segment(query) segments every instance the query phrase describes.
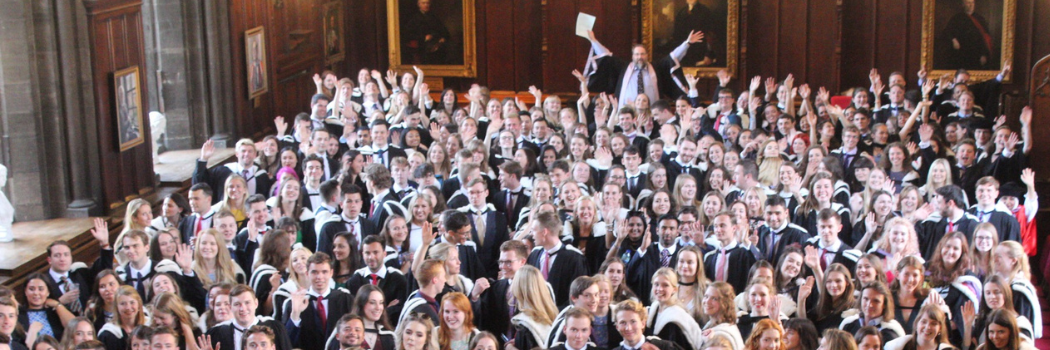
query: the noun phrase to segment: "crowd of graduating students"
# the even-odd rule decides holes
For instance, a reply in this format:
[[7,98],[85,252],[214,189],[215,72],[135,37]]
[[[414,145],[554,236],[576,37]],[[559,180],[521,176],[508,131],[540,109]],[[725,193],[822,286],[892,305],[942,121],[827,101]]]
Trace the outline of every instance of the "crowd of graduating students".
[[640,89],[629,99],[616,89],[594,90],[593,72],[577,73],[582,89],[574,106],[532,87],[534,106],[515,98],[493,99],[485,87],[431,94],[420,69],[399,75],[361,69],[355,79],[318,73],[309,112],[275,121],[276,135],[236,142],[236,162],[208,169],[216,145],[204,143],[188,195],[166,196],[157,216],[146,200],[130,201],[120,234],[111,245],[106,222],[98,218],[93,231],[101,256],[90,266],[72,261],[71,244],[59,240],[48,247],[48,270],[28,276],[24,291],[0,290],[0,343],[15,349],[223,349],[516,350],[871,349],[1031,349],[1044,328],[1028,259],[1036,254],[1034,173],[1025,166],[1031,143],[1031,111],[996,118],[991,104],[1002,77],[972,85],[966,72],[938,78],[919,71],[917,84],[895,71],[885,80],[873,69],[870,86],[851,89],[849,104],[832,104],[832,93],[787,79],[753,77],[738,94],[724,70],[710,104],[696,92],[697,77],[689,76],[671,93]]

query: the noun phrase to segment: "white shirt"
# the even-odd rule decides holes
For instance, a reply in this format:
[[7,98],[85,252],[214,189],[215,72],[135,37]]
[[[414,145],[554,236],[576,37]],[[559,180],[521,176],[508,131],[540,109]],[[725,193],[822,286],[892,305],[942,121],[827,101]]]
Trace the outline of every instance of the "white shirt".
[[63,294],[67,292],[65,284],[61,283],[61,278],[66,278],[69,283],[74,283],[70,280],[69,282],[68,271],[64,273],[59,273],[52,269],[49,269],[49,273],[53,280],[58,285],[60,289]]

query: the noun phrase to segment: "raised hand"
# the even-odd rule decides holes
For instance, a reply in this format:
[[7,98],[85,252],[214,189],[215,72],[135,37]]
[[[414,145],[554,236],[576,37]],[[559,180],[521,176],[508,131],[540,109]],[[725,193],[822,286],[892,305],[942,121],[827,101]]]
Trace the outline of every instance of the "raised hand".
[[994,119],[994,123],[993,130],[998,129],[998,128],[1006,123],[1006,115],[1002,115]]
[[222,343],[218,344],[213,348],[211,344],[211,340],[210,335],[205,334],[197,337],[197,344],[198,350],[220,350],[221,344]]
[[437,232],[433,231],[432,223],[428,222],[423,222],[421,229],[422,233],[421,233],[424,246],[429,246],[430,243],[433,242],[437,235]]
[[976,317],[976,312],[975,307],[972,301],[967,301],[961,309],[962,316],[965,324],[970,325],[974,324]]
[[587,32],[588,36],[588,40],[592,42],[596,42],[597,40],[595,35],[594,34],[593,30],[588,30]]
[[207,162],[214,153],[215,149],[214,141],[209,139],[202,146],[201,151],[201,155],[200,160]]
[[603,165],[611,166],[613,158],[612,151],[607,147],[600,147],[595,150],[594,159]]
[[421,97],[429,95],[430,92],[428,84],[424,83],[422,83],[421,85],[420,83],[419,96]]
[[727,70],[724,69],[720,69],[716,74],[719,81],[720,85],[724,87],[727,86],[731,79],[731,78]]
[[[642,241],[642,245],[638,248],[640,252],[644,253],[651,245],[652,241],[651,235],[651,231],[645,228]],[[648,222],[648,217],[646,221]]]
[[695,43],[702,41],[704,37],[704,35],[702,31],[691,31],[688,38],[688,43],[692,44]]
[[290,318],[293,320],[299,320],[302,312],[308,307],[308,302],[307,289],[303,288],[293,293],[290,298],[291,302],[291,307]]
[[1004,150],[1002,151],[1014,151],[1016,146],[1020,141],[1020,138],[1017,132],[1011,132],[1011,133],[1005,144]]
[[831,104],[830,103],[830,93],[825,87],[821,86],[818,90],[817,96],[817,100],[822,101],[827,105]]
[[[690,88],[695,88],[700,79],[697,75],[691,74],[686,74],[685,77]],[[725,70],[721,71],[720,72],[720,73],[724,71]],[[721,76],[719,79],[721,80]]]
[[316,86],[320,86],[322,85],[323,81],[322,77],[318,74],[314,74],[312,77],[312,79],[313,81]]
[[424,72],[417,66],[412,66],[413,69],[416,74],[417,80],[421,79],[420,77],[424,75]]
[[865,219],[864,223],[865,223],[866,232],[870,234],[871,233],[875,232],[877,227],[877,224],[874,212],[869,212]]
[[192,247],[188,244],[182,244],[177,246],[177,250],[175,258],[175,262],[182,268],[184,272],[188,273],[192,271],[193,255],[193,251]]
[[372,70],[370,73],[371,78],[377,82],[375,83],[377,83],[381,84],[383,80],[383,77],[381,73],[377,70]]
[[942,91],[946,89],[950,86],[951,82],[951,78],[949,74],[943,74],[938,80],[937,89],[938,91]]
[[768,310],[769,318],[775,322],[775,323],[780,324],[780,318],[782,303],[781,299],[777,296],[773,296],[768,304]]
[[285,120],[283,116],[277,116],[274,121],[276,130],[278,135],[282,136],[286,134],[288,128],[288,124]]
[[789,73],[787,77],[785,79],[784,84],[787,86],[794,86],[795,79],[793,75]]
[[874,83],[881,80],[881,76],[876,68],[872,68],[869,73],[869,81],[870,81],[872,85],[876,84]]
[[814,246],[806,246],[804,250],[805,250],[804,263],[812,269],[820,269],[820,257],[818,248]]
[[102,218],[94,218],[94,227],[91,231],[93,237],[98,241],[100,245],[103,249],[107,249],[110,247],[109,238],[110,234],[108,228],[108,223]]
[[480,278],[474,282],[475,284],[470,294],[471,299],[475,299],[479,298],[482,293],[486,290],[490,288],[490,284],[487,278]]
[[916,219],[924,219],[934,212],[932,205],[929,203],[927,203],[922,206],[918,208],[913,212],[912,217]]
[[811,95],[811,89],[808,84],[801,84],[803,85],[799,86],[798,91],[799,95],[804,99],[808,100]]
[[537,104],[541,103],[542,97],[542,91],[535,86],[534,85],[529,87],[529,93],[535,97],[536,101]]
[[906,147],[909,152],[909,154],[914,155],[920,150],[915,142],[907,142]]
[[925,80],[928,74],[928,73],[924,66],[923,68],[922,68],[918,71],[917,76],[920,80]]
[[922,90],[923,98],[926,98],[935,87],[935,83],[931,80],[924,80],[924,82],[921,88]]
[[790,192],[797,195],[799,194],[803,186],[803,179],[801,175],[797,174],[790,180],[789,184],[786,184]]
[[1011,73],[1012,69],[1012,67],[1010,63],[1005,63],[1002,68],[999,74],[1002,78],[1004,78]]
[[1027,168],[1022,171],[1020,178],[1023,183],[1029,187],[1034,187],[1035,177],[1034,172],[1031,168]]
[[395,88],[399,86],[397,83],[397,77],[396,73],[392,70],[388,70],[386,73],[386,80],[388,84]]
[[761,82],[762,82],[761,76],[754,76],[751,80],[749,87],[749,91],[753,93],[755,91],[761,86]]
[[772,94],[776,93],[777,83],[774,77],[768,77],[765,82],[766,92],[766,94]]
[[808,276],[805,281],[803,285],[799,286],[798,295],[798,300],[804,300],[808,298],[811,294],[815,284],[815,280],[813,276]]
[[577,78],[578,81],[583,82],[585,81],[585,79],[583,75],[579,70],[575,69],[572,71],[572,75]]
[[1032,118],[1032,110],[1030,106],[1025,106],[1022,110],[1022,111],[1019,117],[1022,126],[1026,126],[1030,125]]

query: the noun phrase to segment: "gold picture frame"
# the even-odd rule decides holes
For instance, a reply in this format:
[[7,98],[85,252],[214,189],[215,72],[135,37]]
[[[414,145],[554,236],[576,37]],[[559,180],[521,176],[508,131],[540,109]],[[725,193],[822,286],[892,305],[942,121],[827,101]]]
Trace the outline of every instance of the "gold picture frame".
[[343,0],[336,0],[326,3],[323,8],[324,49],[326,65],[330,66],[344,60],[346,55],[346,47],[345,43],[346,39],[345,22]]
[[117,135],[120,151],[122,152],[144,143],[145,139],[144,119],[142,111],[141,78],[138,66],[133,66],[114,72],[114,110],[116,118]]
[[[410,70],[414,65],[425,71],[428,76],[437,77],[476,77],[477,73],[475,10],[475,0],[450,0],[443,4],[453,4],[447,7],[424,11],[417,5],[425,1],[409,0],[387,0],[389,58],[391,70]],[[444,36],[445,41],[432,39]],[[438,34],[421,35],[422,33],[442,33]],[[444,27],[445,32],[441,32],[440,26]]]
[[[680,63],[685,74],[692,74],[706,78],[716,77],[717,72],[724,69],[732,76],[736,76],[740,64],[739,47],[741,0],[698,0],[696,5],[705,7],[709,14],[698,11],[699,16],[710,16],[706,19],[692,19],[689,23],[712,23],[713,27],[705,31],[704,41],[693,46],[706,48],[703,53],[697,53],[697,48],[691,47],[686,56]],[[650,59],[659,59],[664,57],[675,47],[683,42],[688,33],[687,26],[685,33],[677,33],[683,30],[675,26],[675,18],[683,15],[682,11],[687,7],[686,0],[642,0],[642,43],[650,54]],[[689,11],[686,16],[696,16],[695,12]],[[703,60],[696,60],[695,55],[703,56]],[[721,19],[725,21],[723,30]],[[703,62],[710,58],[711,62]]]
[[[967,69],[973,83],[993,79],[999,74],[1004,64],[1012,64],[1016,15],[1016,0],[976,0],[970,15],[960,0],[923,0],[923,13],[920,64],[933,78],[948,74],[953,76],[958,68]],[[975,46],[968,33],[975,30],[986,39],[977,41]],[[1009,74],[1003,77],[1004,82],[1011,80]],[[981,63],[982,55],[985,63]]]
[[246,81],[249,95],[249,99],[253,99],[268,92],[268,68],[265,30],[263,26],[259,26],[251,29],[245,32]]

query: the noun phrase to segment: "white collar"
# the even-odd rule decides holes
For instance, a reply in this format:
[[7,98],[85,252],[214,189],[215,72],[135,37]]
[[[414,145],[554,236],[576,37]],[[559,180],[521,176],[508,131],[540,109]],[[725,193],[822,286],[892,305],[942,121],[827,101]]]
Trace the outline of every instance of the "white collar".
[[[724,250],[726,251],[734,249],[738,246],[738,243],[735,239],[734,241],[727,245],[720,247],[719,250]],[[720,241],[719,244],[720,245],[721,245]]]
[[404,190],[411,190],[414,189],[410,186],[401,187],[400,185],[395,182],[392,188],[395,192],[399,193]]
[[377,203],[381,202],[384,197],[390,192],[390,189],[383,189],[385,190],[379,192],[372,198],[372,202],[376,202]]
[[663,247],[658,241],[656,245],[661,251],[666,249],[667,250],[669,255],[674,255],[678,247],[676,243],[674,243],[669,247]]
[[345,221],[349,223],[356,224],[359,222],[360,216],[359,214],[358,216],[353,218],[347,217],[345,212],[342,214],[341,215],[344,220]]
[[69,273],[67,270],[65,273],[59,273],[57,272],[52,268],[48,270],[52,278],[55,283],[59,283],[62,277],[63,278],[64,277],[68,279]]
[[235,318],[231,320],[234,322],[230,323],[234,326],[234,330],[236,333],[239,329],[243,329],[242,333],[252,326],[256,325],[260,323],[260,320],[258,316],[254,316],[252,321],[249,325],[242,328],[241,327],[237,322]]
[[555,246],[554,248],[544,251],[548,254],[552,254],[556,253],[562,249],[563,243],[559,240]]
[[835,244],[830,246],[830,247],[825,246],[823,240],[818,238],[818,247],[825,250],[829,252],[838,252],[840,249],[842,245],[842,241],[838,240]]
[[135,277],[134,273],[140,273],[144,277],[150,273],[152,269],[152,260],[147,258],[147,261],[143,269],[139,270],[134,268],[134,262],[129,262],[127,266],[127,270],[128,276],[133,278]]
[[625,176],[628,178],[632,178],[640,176],[642,173],[641,169],[638,169],[637,173],[631,174],[625,169]]
[[623,348],[628,348],[638,350],[646,343],[646,340],[643,335],[643,338],[636,344],[628,344],[626,339],[621,342],[621,346],[625,347]]
[[777,228],[770,227],[771,232],[778,234],[782,233],[784,229],[785,230],[788,227],[789,223],[788,221],[785,221],[782,225],[781,227]]
[[311,286],[311,288],[308,288],[308,295],[316,297],[322,297],[327,299],[332,290],[330,287],[326,287],[326,289],[323,294],[319,294],[314,291]]

